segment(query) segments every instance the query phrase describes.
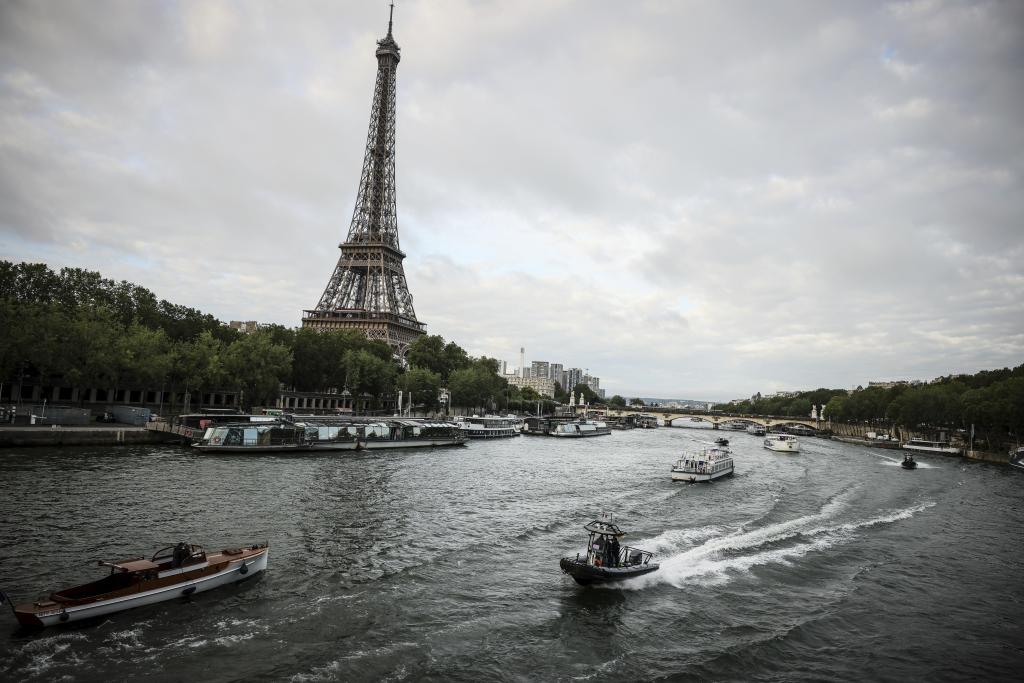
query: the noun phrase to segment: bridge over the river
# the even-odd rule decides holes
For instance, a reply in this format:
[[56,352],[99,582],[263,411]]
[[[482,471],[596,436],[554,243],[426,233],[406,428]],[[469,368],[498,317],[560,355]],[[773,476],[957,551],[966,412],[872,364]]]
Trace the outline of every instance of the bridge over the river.
[[730,422],[748,424],[756,424],[766,427],[774,427],[788,425],[801,425],[816,429],[821,429],[821,421],[809,417],[761,416],[671,411],[657,408],[649,408],[642,410],[629,409],[616,411],[609,410],[607,415],[656,415],[664,421],[665,426],[681,426],[672,422],[685,420],[691,422],[702,422],[710,423],[713,429],[719,429],[721,424]]

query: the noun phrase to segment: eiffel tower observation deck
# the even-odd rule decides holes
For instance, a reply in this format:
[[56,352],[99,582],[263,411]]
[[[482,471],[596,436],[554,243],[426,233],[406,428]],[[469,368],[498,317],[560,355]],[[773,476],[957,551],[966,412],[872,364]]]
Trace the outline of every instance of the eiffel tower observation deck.
[[304,311],[302,325],[324,331],[359,328],[371,339],[382,339],[401,357],[413,340],[426,333],[426,325],[417,320],[403,268],[404,255],[399,246],[395,185],[395,148],[396,72],[401,50],[392,36],[393,4],[387,36],[378,42],[376,53],[378,68],[363,167],[350,228],[345,242],[339,245],[341,252],[339,260],[315,309]]

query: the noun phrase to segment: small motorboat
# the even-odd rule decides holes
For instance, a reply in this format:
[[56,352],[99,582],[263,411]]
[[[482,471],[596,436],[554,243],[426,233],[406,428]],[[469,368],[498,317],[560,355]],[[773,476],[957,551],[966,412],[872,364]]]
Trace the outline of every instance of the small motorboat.
[[1021,469],[1024,469],[1024,447],[1018,447],[1015,451],[1011,451],[1009,464],[1014,467]]
[[[269,547],[266,543],[208,553],[200,546],[181,542],[158,551],[148,559],[143,557],[116,562],[99,561],[99,566],[110,567],[110,573],[97,581],[57,591],[35,602],[11,606],[19,623],[29,627],[43,627],[87,619],[206,591],[230,583],[235,583],[256,575],[267,568]],[[10,602],[7,595],[0,591],[0,603]]]
[[909,470],[916,469],[918,465],[913,456],[907,454],[901,464],[902,467]]
[[594,520],[583,527],[589,534],[588,550],[582,556],[578,552],[575,558],[565,557],[560,560],[560,567],[563,573],[568,574],[580,585],[622,580],[653,572],[659,568],[659,564],[652,562],[652,553],[628,546],[620,545],[618,540],[626,534],[610,521]]
[[719,437],[715,439],[714,443],[719,446],[728,446],[730,441],[726,438],[722,437]]

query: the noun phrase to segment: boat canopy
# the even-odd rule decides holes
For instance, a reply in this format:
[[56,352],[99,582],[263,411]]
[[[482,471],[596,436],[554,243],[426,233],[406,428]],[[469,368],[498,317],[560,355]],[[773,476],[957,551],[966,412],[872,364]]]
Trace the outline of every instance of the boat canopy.
[[604,536],[613,536],[620,537],[625,535],[625,532],[621,531],[615,524],[608,522],[595,520],[584,526],[584,529],[592,533]]

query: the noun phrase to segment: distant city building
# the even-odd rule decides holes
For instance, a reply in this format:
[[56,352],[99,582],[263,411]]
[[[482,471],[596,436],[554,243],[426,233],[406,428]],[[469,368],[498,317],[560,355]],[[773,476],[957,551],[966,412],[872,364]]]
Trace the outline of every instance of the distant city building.
[[251,333],[256,331],[261,326],[255,321],[230,321],[227,326],[233,329],[238,330],[243,333]]
[[925,383],[919,380],[897,380],[893,381],[882,381],[878,382],[870,381],[868,383],[868,387],[877,387],[885,389],[893,388],[899,386],[919,386],[925,384]]
[[498,374],[503,376],[507,374],[507,361],[501,360],[499,363],[499,370]]
[[549,373],[549,363],[545,361],[534,361],[531,363],[530,374],[531,377],[544,378],[550,378]]
[[583,383],[583,370],[579,368],[572,368],[567,371],[567,386],[563,387],[566,391],[572,391],[578,384]]
[[539,394],[543,396],[554,397],[554,381],[549,378],[541,377],[513,377],[506,378],[511,386],[523,388],[531,388]]
[[548,377],[561,385],[563,389],[565,388],[563,382],[563,365],[560,363],[550,363],[549,368]]

